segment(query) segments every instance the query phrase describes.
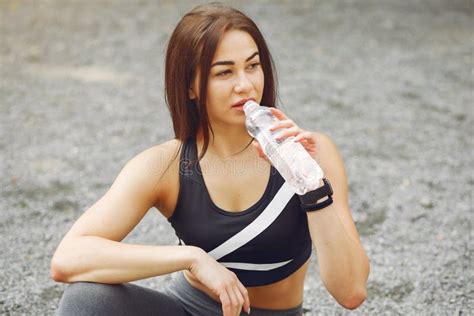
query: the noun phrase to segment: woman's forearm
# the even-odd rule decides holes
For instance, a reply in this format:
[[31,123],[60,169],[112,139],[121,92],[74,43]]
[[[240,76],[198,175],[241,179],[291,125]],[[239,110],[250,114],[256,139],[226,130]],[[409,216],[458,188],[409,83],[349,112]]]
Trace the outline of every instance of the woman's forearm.
[[321,278],[328,290],[340,304],[347,308],[351,309],[355,308],[362,303],[366,295],[366,284],[369,272],[369,264],[367,256],[359,241],[353,239],[346,231],[344,226],[338,217],[333,205],[319,211],[308,213],[308,220],[311,236],[316,249],[320,271]]
[[123,283],[171,273],[187,269],[202,250],[192,246],[157,246],[128,244],[94,236],[81,236],[64,240],[53,257],[51,264],[51,275],[55,281],[68,283],[82,281],[113,284]]

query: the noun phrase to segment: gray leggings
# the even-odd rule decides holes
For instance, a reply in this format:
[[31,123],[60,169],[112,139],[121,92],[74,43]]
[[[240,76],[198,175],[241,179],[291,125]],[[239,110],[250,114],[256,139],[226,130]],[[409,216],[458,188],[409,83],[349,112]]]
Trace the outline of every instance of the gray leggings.
[[[169,316],[210,315],[222,315],[222,307],[220,303],[215,301],[203,292],[191,286],[181,273],[183,272],[174,273],[171,280],[165,284],[162,291],[157,291],[130,283],[115,285],[86,282],[78,282],[67,285],[59,305],[56,315],[60,316],[89,315],[164,315]],[[297,307],[285,310],[268,310],[251,307],[251,315],[264,316],[303,316],[303,309],[301,305]],[[248,315],[243,311],[240,315]]]

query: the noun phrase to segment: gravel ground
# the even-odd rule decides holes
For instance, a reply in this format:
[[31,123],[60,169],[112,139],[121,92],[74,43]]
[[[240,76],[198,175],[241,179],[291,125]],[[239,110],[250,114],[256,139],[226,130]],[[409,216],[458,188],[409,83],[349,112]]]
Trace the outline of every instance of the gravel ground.
[[[472,252],[473,163],[473,93],[474,1],[456,0],[408,1],[390,0],[328,1],[256,1],[230,2],[254,18],[266,36],[279,70],[281,104],[285,112],[304,128],[325,132],[333,138],[345,160],[350,184],[350,199],[354,218],[371,262],[367,301],[357,311],[348,311],[338,305],[322,286],[314,253],[306,284],[304,307],[308,315],[467,315],[473,313],[474,303]],[[49,278],[50,259],[61,238],[84,210],[102,196],[125,163],[140,151],[173,138],[171,123],[163,98],[163,58],[166,40],[180,17],[197,3],[168,1],[0,1],[0,127],[1,170],[0,230],[3,241],[0,247],[0,313],[10,315],[38,315],[53,314],[65,285],[56,283]],[[176,244],[174,232],[163,217],[153,209],[124,241],[133,243],[154,244]],[[158,289],[169,275],[135,282]]]

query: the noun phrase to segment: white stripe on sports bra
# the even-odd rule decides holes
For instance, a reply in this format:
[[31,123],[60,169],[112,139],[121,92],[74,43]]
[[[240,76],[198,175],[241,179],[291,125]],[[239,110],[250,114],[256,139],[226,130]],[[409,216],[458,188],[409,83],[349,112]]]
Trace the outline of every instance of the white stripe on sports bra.
[[[264,271],[266,271],[278,268],[285,265],[290,262],[294,260],[292,259],[287,261],[274,263],[262,264],[253,263],[231,262],[220,262],[222,265],[228,268],[231,268],[243,270]],[[185,245],[184,241],[180,239],[180,244],[181,244]]]
[[266,271],[278,268],[285,265],[290,262],[294,260],[292,259],[287,261],[277,263],[259,264],[250,263],[232,262],[222,262],[220,263],[226,267],[243,270],[244,270]]

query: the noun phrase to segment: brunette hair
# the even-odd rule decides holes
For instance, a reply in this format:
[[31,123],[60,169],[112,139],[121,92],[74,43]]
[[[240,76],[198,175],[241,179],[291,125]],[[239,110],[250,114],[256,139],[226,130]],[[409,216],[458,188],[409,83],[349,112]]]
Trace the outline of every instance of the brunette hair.
[[[274,63],[264,38],[256,25],[251,19],[241,12],[233,8],[220,3],[210,3],[210,4],[198,6],[184,16],[178,23],[169,40],[166,53],[165,70],[165,100],[171,115],[175,137],[183,143],[190,137],[195,137],[199,129],[202,129],[204,140],[204,148],[198,160],[202,158],[207,150],[209,143],[209,128],[213,134],[209,121],[206,106],[206,94],[211,64],[219,41],[225,32],[231,30],[238,30],[247,32],[256,43],[259,53],[261,66],[264,74],[264,89],[261,104],[270,107],[275,107],[277,92]],[[199,99],[190,100],[188,92],[196,75],[197,68],[200,70],[200,76]]]

